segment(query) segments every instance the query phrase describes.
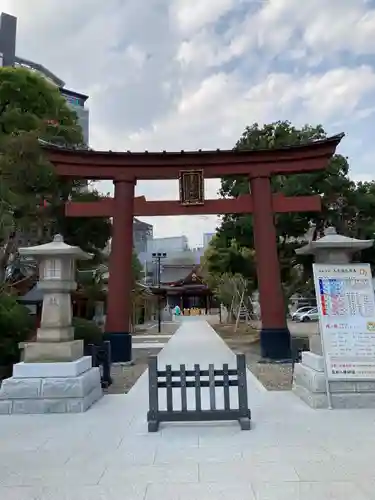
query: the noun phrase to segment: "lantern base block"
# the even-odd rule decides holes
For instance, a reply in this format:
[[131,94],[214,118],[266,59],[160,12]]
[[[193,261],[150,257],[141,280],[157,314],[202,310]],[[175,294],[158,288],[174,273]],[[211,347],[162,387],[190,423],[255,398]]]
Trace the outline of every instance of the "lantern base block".
[[29,342],[24,344],[24,357],[23,359],[25,363],[44,363],[67,362],[75,361],[79,359],[83,356],[84,346],[83,340],[72,340],[74,341],[60,342],[42,342],[38,341],[34,342]]
[[[324,409],[328,408],[328,400],[326,379],[324,371],[324,360],[322,356],[315,355],[309,352],[302,352],[302,362],[295,364],[293,376],[293,387],[291,391],[309,406],[315,409]],[[367,380],[332,380],[328,383],[331,396],[332,409],[375,409],[375,379],[369,379]]]
[[[4,380],[0,389],[0,414],[31,414],[54,413],[83,413],[102,397],[101,379],[100,368],[91,366],[91,358],[84,357],[76,362],[68,363],[54,363],[29,364],[34,368],[28,377],[18,376],[27,374],[27,363],[20,363],[14,366],[14,376]],[[78,375],[72,375],[83,368],[87,369]],[[44,376],[52,373],[56,376]],[[67,372],[70,376],[64,376]],[[63,364],[65,367],[61,370]]]
[[43,326],[37,330],[37,342],[49,342],[53,343],[60,342],[69,342],[74,340],[74,329],[72,326],[56,327],[47,327]]
[[44,363],[30,363],[20,362],[14,365],[13,366],[13,377],[18,379],[21,378],[43,378],[76,377],[86,372],[92,368],[92,360],[91,356],[84,356],[72,362]]

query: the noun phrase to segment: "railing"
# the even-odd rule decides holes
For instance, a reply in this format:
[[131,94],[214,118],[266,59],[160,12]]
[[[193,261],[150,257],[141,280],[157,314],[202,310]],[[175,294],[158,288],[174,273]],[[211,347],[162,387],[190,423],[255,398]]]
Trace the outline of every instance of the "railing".
[[[194,364],[194,370],[187,370],[185,365],[181,364],[179,370],[172,370],[171,365],[166,365],[165,370],[158,370],[157,357],[153,356],[149,358],[149,410],[147,415],[148,427],[148,432],[157,432],[160,422],[207,421],[219,421],[238,420],[242,430],[250,430],[251,413],[248,404],[245,354],[236,355],[237,365],[235,369],[229,369],[228,364],[223,364],[223,369],[215,369],[213,364],[209,365],[208,370],[202,370],[199,364]],[[238,387],[238,408],[231,408],[230,393],[230,387]],[[217,409],[216,404],[216,387],[223,387],[224,408]],[[195,392],[195,409],[188,409],[187,394],[188,388],[193,388]],[[173,390],[176,388],[180,389],[181,409],[174,409],[173,404]],[[202,409],[202,388],[208,388],[210,409]],[[159,389],[166,389],[166,410],[159,410]]]
[[100,346],[92,344],[88,345],[88,355],[91,355],[92,359],[92,367],[100,367],[101,377],[101,382],[102,388],[107,388],[112,385],[111,370],[111,346],[110,341],[104,341]]

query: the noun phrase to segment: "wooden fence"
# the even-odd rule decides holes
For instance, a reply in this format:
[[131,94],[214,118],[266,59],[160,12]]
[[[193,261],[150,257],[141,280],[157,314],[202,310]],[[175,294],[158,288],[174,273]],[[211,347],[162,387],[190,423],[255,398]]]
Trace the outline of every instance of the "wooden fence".
[[[220,369],[216,369],[212,363],[206,370],[202,369],[199,364],[194,364],[194,370],[187,370],[185,365],[181,364],[179,370],[173,370],[171,365],[166,365],[165,370],[158,370],[157,357],[153,356],[149,358],[149,410],[147,415],[148,427],[149,432],[157,432],[160,422],[205,421],[219,421],[238,420],[242,430],[250,430],[251,413],[248,404],[246,370],[246,363],[244,354],[236,355],[237,365],[235,369],[230,369],[227,363]],[[231,408],[230,387],[238,387],[238,408]],[[209,388],[209,409],[202,409],[202,388]],[[159,389],[166,389],[166,410],[159,410]],[[193,409],[188,409],[187,398],[187,389],[194,389],[195,397],[195,404]],[[224,408],[216,408],[217,387],[223,388]],[[173,408],[173,389],[179,389],[181,404],[181,409]]]

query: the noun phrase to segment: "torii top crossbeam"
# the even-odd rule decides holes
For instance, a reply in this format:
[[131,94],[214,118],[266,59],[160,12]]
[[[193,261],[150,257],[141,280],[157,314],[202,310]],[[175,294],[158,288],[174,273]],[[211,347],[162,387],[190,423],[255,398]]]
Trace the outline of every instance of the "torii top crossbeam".
[[68,149],[51,146],[44,146],[50,160],[55,166],[58,175],[99,180],[99,179],[128,180],[135,177],[141,180],[173,179],[178,178],[181,169],[204,169],[204,178],[217,178],[227,175],[245,175],[253,177],[268,175],[310,172],[324,168],[328,160],[333,154],[344,134],[339,134],[329,138],[300,145],[275,149],[259,150],[226,150],[182,152],[121,152]]

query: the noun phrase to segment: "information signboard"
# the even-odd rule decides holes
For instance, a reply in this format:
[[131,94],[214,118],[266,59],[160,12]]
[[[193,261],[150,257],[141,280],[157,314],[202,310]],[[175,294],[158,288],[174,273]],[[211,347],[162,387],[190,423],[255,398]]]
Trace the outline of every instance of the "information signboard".
[[319,314],[320,329],[326,365],[327,376],[329,380],[348,380],[375,379],[375,299],[370,264],[356,264],[340,265],[314,264],[313,268],[315,289]]

